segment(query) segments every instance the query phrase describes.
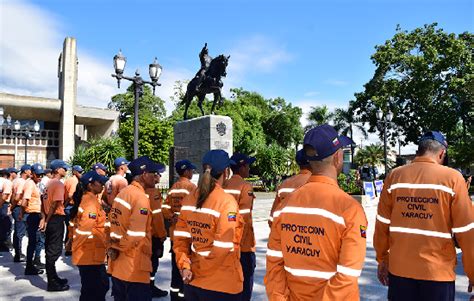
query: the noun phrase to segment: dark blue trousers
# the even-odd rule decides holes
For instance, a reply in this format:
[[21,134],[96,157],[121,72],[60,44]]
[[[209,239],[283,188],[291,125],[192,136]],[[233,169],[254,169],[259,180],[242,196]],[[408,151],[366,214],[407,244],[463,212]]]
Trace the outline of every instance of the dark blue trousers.
[[81,290],[80,301],[101,301],[105,300],[106,293],[109,289],[109,279],[106,271],[104,263],[103,265],[80,265],[78,266],[81,279]]
[[454,301],[455,293],[455,281],[435,281],[419,280],[401,277],[389,274],[389,280],[388,299],[391,301],[444,301]]
[[216,300],[223,301],[241,301],[241,293],[237,294],[231,294],[220,292],[207,290],[197,287],[190,285],[184,285],[185,300],[188,301],[218,301]]
[[20,206],[16,206],[12,211],[12,215],[14,219],[14,225],[13,242],[13,246],[15,251],[15,255],[19,256],[21,254],[22,246],[22,240],[26,233],[26,226],[25,219],[27,218],[27,214],[24,214],[23,219],[19,221],[20,211],[21,213],[21,208]]
[[151,295],[151,291],[149,283],[144,283],[130,282],[124,281],[114,277],[112,277],[112,294],[115,301],[133,301],[137,300],[144,301],[148,301],[152,300]]
[[38,259],[41,255],[41,251],[44,249],[45,245],[45,233],[39,230],[38,229],[36,237],[37,239],[37,240],[35,252],[35,257],[38,257]]
[[180,273],[176,263],[176,257],[174,252],[172,248],[173,244],[172,242],[171,245],[171,255],[172,273],[171,278],[170,293],[171,301],[176,301],[185,300],[184,294],[183,281]]
[[4,203],[0,209],[0,244],[2,244],[6,245],[6,242],[10,239],[11,229],[11,220],[9,216],[8,215],[8,209],[9,203]]
[[250,301],[251,299],[253,289],[254,279],[254,273],[256,266],[256,257],[254,252],[242,252],[240,260],[242,267],[243,272],[244,280],[243,284],[242,301]]
[[41,213],[30,213],[27,218],[26,220],[28,236],[27,257],[27,263],[32,263],[33,259],[33,255],[35,251],[37,242],[37,234],[39,225],[41,218]]

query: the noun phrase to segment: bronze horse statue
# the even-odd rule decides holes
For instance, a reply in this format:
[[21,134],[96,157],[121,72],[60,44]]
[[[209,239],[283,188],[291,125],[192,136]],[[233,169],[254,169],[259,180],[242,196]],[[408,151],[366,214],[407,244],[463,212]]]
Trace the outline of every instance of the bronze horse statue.
[[[207,69],[201,69],[192,80],[188,83],[186,93],[181,104],[185,104],[184,119],[185,121],[187,118],[187,114],[190,104],[196,95],[198,98],[198,106],[203,116],[205,115],[202,105],[206,95],[206,94],[214,93],[214,98],[211,111],[213,115],[216,105],[222,106],[222,100],[221,89],[223,85],[221,78],[226,76],[226,70],[230,56],[220,55],[212,59]],[[206,44],[205,48],[207,51]]]

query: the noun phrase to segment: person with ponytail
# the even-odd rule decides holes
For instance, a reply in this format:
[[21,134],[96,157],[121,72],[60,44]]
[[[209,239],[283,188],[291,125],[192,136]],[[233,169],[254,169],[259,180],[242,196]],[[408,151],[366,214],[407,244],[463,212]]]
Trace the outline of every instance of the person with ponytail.
[[173,250],[176,255],[176,262],[184,282],[184,296],[185,300],[201,301],[214,300],[231,301],[240,300],[243,287],[243,274],[240,262],[240,244],[243,228],[243,220],[239,213],[239,207],[235,199],[230,195],[224,192],[222,185],[230,174],[229,166],[233,162],[224,150],[210,150],[203,158],[203,171],[200,177],[197,188],[194,192],[183,199],[181,210],[174,232]]
[[80,300],[105,300],[105,296],[109,288],[109,280],[105,270],[106,247],[106,239],[104,229],[106,214],[97,198],[97,194],[101,193],[108,178],[100,175],[94,171],[89,171],[82,176],[80,180],[82,187],[78,192],[77,196],[82,195],[81,201],[78,204],[78,209],[75,218],[75,222],[74,237],[72,245],[72,263],[78,266],[82,284],[81,291]]

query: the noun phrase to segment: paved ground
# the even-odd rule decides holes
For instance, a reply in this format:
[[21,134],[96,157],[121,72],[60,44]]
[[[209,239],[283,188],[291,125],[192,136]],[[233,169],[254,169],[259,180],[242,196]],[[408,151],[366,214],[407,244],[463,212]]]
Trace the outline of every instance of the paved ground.
[[[0,301],[7,300],[27,300],[31,301],[48,300],[79,300],[80,280],[77,268],[72,265],[69,258],[61,257],[57,265],[60,276],[68,278],[71,286],[70,291],[58,293],[50,293],[46,291],[46,276],[23,276],[24,268],[23,264],[13,263],[11,254],[6,253],[0,253]],[[257,244],[257,264],[253,300],[267,300],[263,283],[263,279],[265,272],[265,258],[267,238],[269,231],[266,218],[273,199],[273,194],[257,194],[255,209],[255,225]],[[379,284],[376,278],[376,264],[372,241],[376,208],[376,204],[369,204],[364,207],[369,221],[366,262],[359,282],[362,300],[384,300],[386,295],[386,289]],[[157,283],[161,289],[169,289],[170,277],[170,255],[166,253],[160,264]],[[462,270],[460,263],[457,268],[456,291],[456,300],[468,300],[469,296],[466,292],[468,281]],[[460,254],[458,254],[458,262],[460,262]],[[169,298],[163,298],[160,300],[169,300]],[[165,245],[169,250],[169,243]]]

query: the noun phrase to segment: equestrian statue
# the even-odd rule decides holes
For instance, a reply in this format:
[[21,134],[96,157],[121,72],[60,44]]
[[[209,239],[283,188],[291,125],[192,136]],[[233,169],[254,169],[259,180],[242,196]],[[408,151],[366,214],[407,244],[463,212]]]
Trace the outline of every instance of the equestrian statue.
[[206,42],[199,55],[201,66],[200,70],[196,74],[194,78],[188,83],[186,93],[184,96],[182,103],[185,104],[184,120],[186,120],[188,109],[195,96],[198,96],[198,106],[203,116],[205,115],[202,105],[206,95],[207,94],[214,93],[214,98],[211,111],[213,115],[217,103],[220,107],[222,104],[222,99],[221,90],[223,86],[221,78],[226,76],[226,69],[230,56],[219,55],[213,59],[208,52],[207,44]]

